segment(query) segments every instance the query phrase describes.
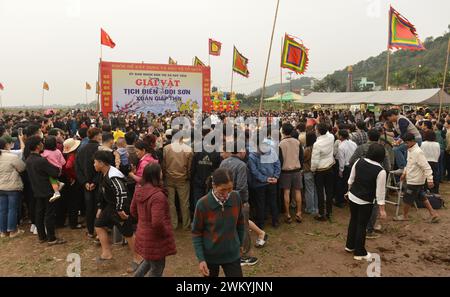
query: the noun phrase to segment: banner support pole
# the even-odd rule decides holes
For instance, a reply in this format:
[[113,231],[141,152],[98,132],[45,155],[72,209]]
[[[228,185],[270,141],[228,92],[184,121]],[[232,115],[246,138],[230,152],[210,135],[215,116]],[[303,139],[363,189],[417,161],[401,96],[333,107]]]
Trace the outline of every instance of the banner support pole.
[[260,104],[259,108],[258,117],[258,122],[261,115],[261,114],[263,103],[265,93],[265,89],[267,80],[267,76],[268,72],[270,58],[273,40],[275,30],[276,26],[277,16],[278,18],[278,12],[280,0],[277,0],[277,4],[275,14],[272,31],[268,55],[265,72],[263,86],[261,92]]

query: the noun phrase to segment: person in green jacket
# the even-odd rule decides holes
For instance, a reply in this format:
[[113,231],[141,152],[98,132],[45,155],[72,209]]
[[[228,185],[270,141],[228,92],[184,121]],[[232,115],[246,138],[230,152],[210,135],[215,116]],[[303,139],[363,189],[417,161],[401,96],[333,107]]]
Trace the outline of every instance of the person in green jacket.
[[197,203],[193,220],[192,233],[193,244],[198,261],[201,274],[206,277],[217,277],[221,266],[226,277],[242,277],[241,260],[241,253],[244,236],[244,218],[241,208],[242,202],[238,192],[233,191],[233,178],[230,171],[224,168],[220,168],[214,171],[210,179],[210,188],[212,188],[207,195],[201,198]]

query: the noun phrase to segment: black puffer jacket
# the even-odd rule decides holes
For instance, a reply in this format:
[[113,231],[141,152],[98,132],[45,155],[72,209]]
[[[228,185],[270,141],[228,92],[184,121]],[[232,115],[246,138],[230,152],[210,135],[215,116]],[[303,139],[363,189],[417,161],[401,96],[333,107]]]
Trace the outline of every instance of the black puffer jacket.
[[104,176],[100,175],[99,189],[99,193],[97,203],[98,208],[103,210],[105,209],[109,210],[122,211],[122,210],[129,214],[130,206],[130,202],[127,193],[126,181],[125,177],[118,169],[114,167],[110,167],[108,174]]
[[96,151],[98,150],[99,144],[98,142],[92,140],[88,140],[90,141],[84,146],[83,146],[77,154],[75,168],[78,181],[84,188],[84,185],[89,182],[90,183],[98,184],[98,174],[94,168],[94,160],[93,158]]

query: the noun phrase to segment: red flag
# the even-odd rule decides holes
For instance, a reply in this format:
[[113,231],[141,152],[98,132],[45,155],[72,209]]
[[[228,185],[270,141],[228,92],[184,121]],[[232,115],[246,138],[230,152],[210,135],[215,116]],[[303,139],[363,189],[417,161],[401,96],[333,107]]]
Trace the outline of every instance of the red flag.
[[245,77],[249,77],[248,63],[248,59],[238,52],[238,51],[235,46],[234,48],[233,63],[233,71],[238,73]]
[[308,49],[301,43],[297,41],[292,37],[287,34],[286,33],[284,41],[284,45],[282,55],[281,67],[289,69],[294,71],[298,74],[302,74],[305,72],[308,65]]
[[0,83],[0,90],[4,90],[4,87],[2,83]]
[[114,48],[116,45],[112,40],[108,34],[102,29],[101,30],[101,44],[107,46],[111,47],[109,48]]
[[221,50],[222,43],[221,45],[221,43],[212,39],[209,39],[209,55],[218,56],[220,56]]

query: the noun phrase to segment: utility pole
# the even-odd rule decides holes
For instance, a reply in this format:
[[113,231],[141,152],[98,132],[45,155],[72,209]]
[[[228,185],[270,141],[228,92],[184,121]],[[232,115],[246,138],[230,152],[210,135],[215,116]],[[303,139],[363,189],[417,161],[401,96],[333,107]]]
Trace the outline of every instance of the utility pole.
[[288,72],[289,76],[289,79],[288,77],[290,87],[288,88],[290,88],[290,92],[292,92],[292,78],[293,72]]

